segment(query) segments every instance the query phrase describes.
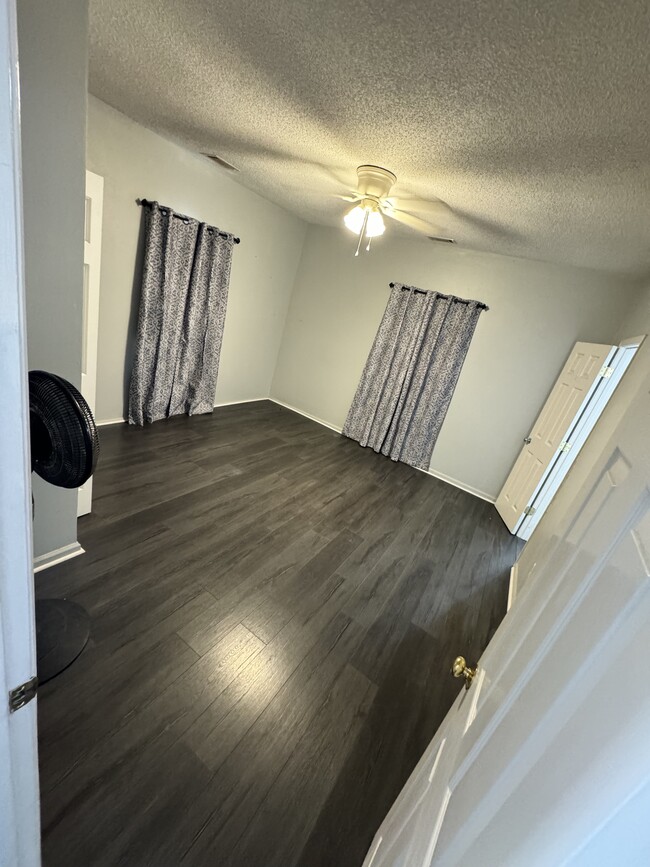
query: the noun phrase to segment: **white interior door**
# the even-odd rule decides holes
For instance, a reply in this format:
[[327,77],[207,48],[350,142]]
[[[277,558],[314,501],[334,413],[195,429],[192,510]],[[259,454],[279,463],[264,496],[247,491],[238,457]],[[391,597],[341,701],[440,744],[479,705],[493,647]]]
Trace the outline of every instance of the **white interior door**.
[[608,358],[606,365],[606,376],[598,378],[591,396],[576,417],[564,439],[565,445],[551,464],[530,500],[530,506],[515,529],[516,535],[525,541],[529,540],[533,532],[552,500],[617,387],[643,341],[644,336],[623,341]]
[[464,689],[454,704],[377,833],[364,863],[373,867],[391,867],[429,864],[436,842],[448,800],[448,783],[462,734],[469,722],[475,709],[473,697]]
[[589,399],[602,369],[615,350],[614,346],[580,342],[575,345],[536,422],[496,501],[496,508],[510,531],[514,533],[548,467],[555,458],[572,423]]
[[[648,370],[630,410],[618,425],[605,450],[566,513],[560,529],[539,556],[534,576],[526,583],[482,657],[470,691],[472,714],[451,724],[457,731],[444,734],[458,745],[436,788],[431,822],[410,828],[425,837],[417,850],[426,856],[403,861],[402,852],[413,845],[408,834],[397,844],[393,829],[404,826],[390,813],[366,859],[366,865],[425,867],[561,867],[629,867],[650,864],[650,829],[637,819],[650,800],[650,684],[643,670],[650,619],[650,413],[650,374]],[[404,789],[420,786],[415,773]],[[410,803],[403,792],[395,806]],[[392,854],[380,861],[382,850]]]
[[0,415],[0,851],[1,867],[36,867],[40,862],[40,834],[36,720],[36,700],[20,706],[20,700],[10,701],[10,692],[31,680],[36,673],[29,462],[29,436],[24,296],[19,110],[18,95],[18,57],[14,1],[0,2],[0,193],[2,225],[0,231],[0,362],[4,411]]
[[[96,388],[100,287],[103,194],[104,178],[86,170],[84,257],[82,361],[81,390],[94,415],[96,407]],[[92,496],[92,477],[78,490],[78,517],[91,512]]]

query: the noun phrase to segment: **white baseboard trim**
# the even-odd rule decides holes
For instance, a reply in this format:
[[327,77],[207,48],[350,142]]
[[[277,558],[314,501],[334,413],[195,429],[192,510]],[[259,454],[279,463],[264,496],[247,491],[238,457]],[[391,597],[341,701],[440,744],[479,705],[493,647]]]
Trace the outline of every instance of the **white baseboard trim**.
[[108,419],[96,421],[96,425],[99,427],[117,424],[122,424],[126,422],[126,418],[114,418],[112,419]]
[[[446,475],[430,470],[416,469],[460,489],[492,504],[495,504],[495,498],[488,494]],[[331,424],[323,419],[306,412],[294,406],[270,396],[269,400],[301,415],[326,427],[338,433],[342,433],[342,428]]]
[[260,397],[241,400],[230,401],[215,403],[214,406],[215,408],[255,402],[265,401],[271,399],[267,396],[263,397]]
[[85,549],[77,541],[34,558],[33,565],[33,569],[34,573],[42,571],[55,565],[85,553]]
[[304,411],[294,406],[273,397],[269,397],[268,400],[286,408],[320,424],[338,433],[342,433],[342,428],[331,424],[328,422],[318,417]]
[[[230,401],[215,403],[213,408],[215,408],[260,401],[269,400],[268,396],[263,397],[253,398],[241,400]],[[96,425],[99,427],[123,423],[127,422],[127,418],[114,418],[96,421]]]
[[495,503],[496,499],[487,493],[466,484],[458,480],[444,474],[429,469],[422,471],[438,479],[462,490],[491,504]]
[[509,611],[517,595],[518,575],[518,562],[514,562],[516,563],[511,567],[508,592],[507,607],[507,611]]

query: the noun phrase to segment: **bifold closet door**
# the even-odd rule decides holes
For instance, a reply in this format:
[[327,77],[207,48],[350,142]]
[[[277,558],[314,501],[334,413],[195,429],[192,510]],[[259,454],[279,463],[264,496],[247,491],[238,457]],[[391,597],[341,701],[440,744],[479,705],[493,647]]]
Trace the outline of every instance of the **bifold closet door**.
[[575,344],[546,402],[529,435],[525,438],[523,447],[498,497],[495,505],[508,529],[514,533],[548,468],[562,446],[564,438],[575,419],[589,400],[607,360],[615,349],[612,345],[579,342]]

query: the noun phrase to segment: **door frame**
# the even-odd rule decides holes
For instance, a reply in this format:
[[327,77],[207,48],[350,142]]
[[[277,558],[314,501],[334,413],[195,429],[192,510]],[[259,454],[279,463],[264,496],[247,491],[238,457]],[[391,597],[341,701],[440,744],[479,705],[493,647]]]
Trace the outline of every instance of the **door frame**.
[[525,541],[529,539],[555,495],[626,371],[644,340],[646,335],[626,339],[614,347],[606,362],[609,371],[607,376],[602,376],[597,379],[586,402],[573,421],[560,447],[551,461],[529,501],[526,508],[533,510],[532,514],[522,514],[513,534]]
[[[94,416],[96,416],[96,396],[101,274],[101,259],[104,177],[87,169],[85,173],[84,263],[83,292],[82,352],[81,393],[86,400]],[[93,476],[78,489],[77,512],[78,518],[91,512]]]
[[11,411],[0,414],[0,455],[2,482],[0,486],[0,677],[1,681],[0,715],[0,863],[20,867],[37,867],[40,863],[40,832],[36,713],[36,699],[11,712],[8,692],[35,677],[36,670],[29,435],[22,216],[21,158],[16,0],[0,0],[0,195],[2,199],[0,237],[0,368],[3,372],[3,396]]

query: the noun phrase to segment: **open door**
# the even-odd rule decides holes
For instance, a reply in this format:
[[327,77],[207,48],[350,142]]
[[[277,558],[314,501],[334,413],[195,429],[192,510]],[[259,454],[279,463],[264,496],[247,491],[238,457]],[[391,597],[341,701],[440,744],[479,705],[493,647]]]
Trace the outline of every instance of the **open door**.
[[563,439],[564,444],[558,451],[532,496],[528,506],[515,530],[515,534],[521,539],[528,541],[566,476],[569,470],[588,438],[643,341],[645,336],[641,336],[623,341],[610,356],[604,370],[605,375],[599,376],[589,398],[580,410]]
[[[650,684],[640,664],[648,642],[650,609],[650,371],[648,368],[627,414],[620,420],[604,451],[567,511],[560,531],[547,543],[537,559],[534,575],[527,581],[478,664],[476,671],[435,737],[433,751],[442,749],[439,760],[418,766],[377,835],[364,864],[375,867],[522,867],[592,867],[596,864],[639,865],[650,863],[650,836],[641,817],[650,805],[650,749],[647,734],[650,723]],[[432,778],[428,786],[422,785],[422,772]]]
[[24,293],[17,42],[14,0],[0,4],[0,200],[2,204],[2,226],[0,232],[0,364],[4,410],[0,415],[0,623],[0,864],[15,867],[37,867],[40,863],[40,834],[36,720],[35,681],[36,667],[32,557],[28,403],[24,309]]
[[[96,391],[101,261],[103,199],[103,189],[104,179],[98,175],[86,170],[85,209],[83,301],[82,328],[82,357],[81,392],[94,416],[96,411]],[[78,490],[78,517],[90,513],[92,504],[92,477]]]
[[496,508],[511,533],[516,533],[522,521],[530,511],[530,503],[547,471],[566,444],[566,436],[576,418],[587,404],[596,388],[599,378],[605,375],[609,362],[616,350],[616,346],[577,342],[573,348],[530,434],[524,441],[524,446],[496,501]]

